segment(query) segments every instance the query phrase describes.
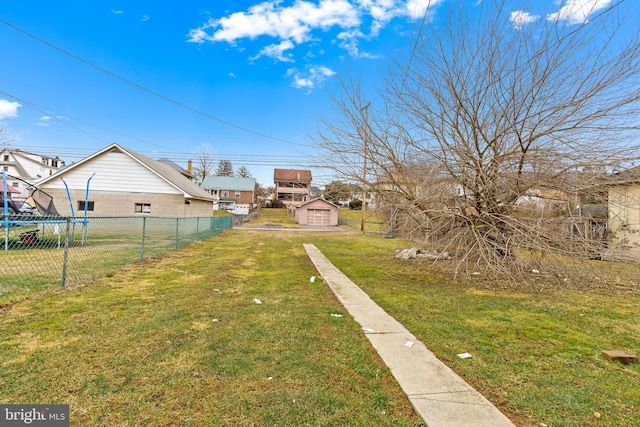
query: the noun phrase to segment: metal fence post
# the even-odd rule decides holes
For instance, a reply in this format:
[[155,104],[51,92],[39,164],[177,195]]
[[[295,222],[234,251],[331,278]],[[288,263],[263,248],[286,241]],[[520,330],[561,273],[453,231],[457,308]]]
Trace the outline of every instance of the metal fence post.
[[142,217],[142,235],[141,240],[140,259],[141,262],[144,258],[144,249],[145,241],[146,221],[146,217]]
[[196,240],[199,240],[199,229],[200,217],[196,217]]
[[175,243],[175,248],[178,249],[179,247],[179,218],[176,218],[176,224]]
[[65,242],[64,247],[62,273],[61,286],[64,287],[66,282],[67,270],[68,259],[69,245],[69,238],[70,230],[71,218],[66,218],[66,225]]

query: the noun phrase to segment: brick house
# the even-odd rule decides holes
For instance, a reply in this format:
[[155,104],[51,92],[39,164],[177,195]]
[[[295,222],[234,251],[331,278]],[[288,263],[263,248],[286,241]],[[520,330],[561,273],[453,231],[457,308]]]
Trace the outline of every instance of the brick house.
[[257,206],[257,183],[255,178],[247,177],[207,176],[201,184],[201,188],[206,191],[214,197],[214,210],[224,210],[236,215],[246,215],[253,211]]

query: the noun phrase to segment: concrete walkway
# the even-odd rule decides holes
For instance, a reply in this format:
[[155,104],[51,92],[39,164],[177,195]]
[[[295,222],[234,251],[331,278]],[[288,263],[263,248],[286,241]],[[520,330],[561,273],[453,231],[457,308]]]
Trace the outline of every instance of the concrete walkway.
[[365,334],[398,382],[418,414],[422,417],[429,427],[462,427],[467,426],[514,427],[513,423],[484,397],[433,355],[431,351],[404,327],[389,315],[345,275],[339,270],[312,244],[304,244],[305,250],[321,276],[345,308],[362,327]]

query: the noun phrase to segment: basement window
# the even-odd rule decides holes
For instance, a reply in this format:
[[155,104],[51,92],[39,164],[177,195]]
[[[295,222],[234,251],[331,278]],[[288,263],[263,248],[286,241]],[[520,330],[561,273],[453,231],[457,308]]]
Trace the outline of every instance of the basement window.
[[135,203],[135,213],[151,213],[151,204],[147,203]]
[[[87,201],[86,203],[87,211],[94,211],[94,201]],[[85,209],[85,201],[78,201],[78,211],[84,211]]]

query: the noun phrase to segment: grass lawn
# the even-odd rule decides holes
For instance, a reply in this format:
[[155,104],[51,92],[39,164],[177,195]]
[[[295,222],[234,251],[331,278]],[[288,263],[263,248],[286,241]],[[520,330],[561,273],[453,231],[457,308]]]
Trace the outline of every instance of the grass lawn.
[[251,231],[231,231],[154,260],[131,265],[101,279],[71,290],[50,290],[4,308],[0,318],[0,403],[63,403],[70,404],[72,425],[150,426],[325,425],[420,425],[420,420],[360,330],[320,282],[311,283],[309,278],[317,273],[303,250],[301,237]]
[[[394,260],[395,250],[411,246],[410,242],[354,233],[272,232],[233,230],[153,260],[116,270],[113,275],[71,290],[50,290],[4,308],[0,318],[0,403],[69,403],[72,425],[147,426],[324,425],[421,425],[410,405],[358,327],[320,281],[311,283],[308,278],[316,273],[301,244],[312,243],[444,361],[508,415],[518,426],[640,426],[640,364],[625,366],[603,360],[599,351],[616,349],[640,353],[640,288],[583,290],[546,287],[543,292],[522,287],[487,287],[485,283],[456,282],[438,277],[422,262]],[[458,359],[457,353],[470,352],[472,359]]]

